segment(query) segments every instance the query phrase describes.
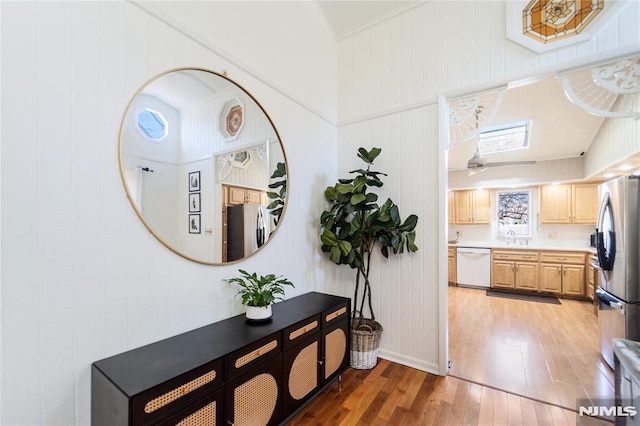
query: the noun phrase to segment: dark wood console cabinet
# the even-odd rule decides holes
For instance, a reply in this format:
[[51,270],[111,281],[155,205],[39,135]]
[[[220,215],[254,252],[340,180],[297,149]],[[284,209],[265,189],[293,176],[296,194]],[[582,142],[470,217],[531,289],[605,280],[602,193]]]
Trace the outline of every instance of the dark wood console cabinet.
[[328,384],[348,368],[350,340],[349,325],[350,299],[312,292],[273,305],[273,321],[260,325],[247,325],[243,314],[136,349],[92,363],[91,425],[178,425],[185,426],[210,425],[281,424]]

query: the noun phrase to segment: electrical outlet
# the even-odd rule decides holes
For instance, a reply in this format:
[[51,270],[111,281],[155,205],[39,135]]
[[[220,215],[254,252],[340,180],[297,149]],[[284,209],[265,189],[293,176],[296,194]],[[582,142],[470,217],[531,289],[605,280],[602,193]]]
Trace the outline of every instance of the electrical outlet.
[[557,237],[557,233],[555,232],[550,232],[547,234],[547,238],[550,239],[556,239]]

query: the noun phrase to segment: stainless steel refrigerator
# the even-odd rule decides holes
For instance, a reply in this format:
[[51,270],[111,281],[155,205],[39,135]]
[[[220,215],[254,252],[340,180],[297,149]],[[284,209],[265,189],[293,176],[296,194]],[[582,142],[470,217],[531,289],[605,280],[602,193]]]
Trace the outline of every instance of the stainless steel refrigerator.
[[598,305],[600,344],[602,356],[609,366],[614,367],[613,350],[613,339],[620,338],[638,341],[640,337],[639,312],[639,303],[640,299],[638,266],[639,262],[639,191],[638,178],[634,176],[625,176],[601,184],[599,188],[600,206],[596,228],[597,268],[599,272],[598,286],[595,295]]

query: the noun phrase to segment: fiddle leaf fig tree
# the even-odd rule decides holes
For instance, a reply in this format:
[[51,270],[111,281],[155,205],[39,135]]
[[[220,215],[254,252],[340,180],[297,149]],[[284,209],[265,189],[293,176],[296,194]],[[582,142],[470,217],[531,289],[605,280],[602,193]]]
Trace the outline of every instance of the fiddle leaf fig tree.
[[[378,205],[378,195],[369,191],[372,187],[379,188],[384,185],[380,177],[388,175],[371,169],[375,160],[381,152],[381,148],[373,148],[369,151],[360,147],[357,154],[367,167],[348,172],[354,177],[340,180],[333,186],[327,187],[324,194],[327,201],[331,204],[330,209],[324,211],[321,216],[321,248],[334,263],[347,265],[356,270],[356,279],[354,297],[354,304],[358,309],[353,310],[354,328],[357,328],[356,312],[359,312],[359,321],[364,318],[364,304],[367,299],[371,320],[375,321],[372,303],[370,279],[371,255],[377,244],[386,259],[391,252],[395,254],[403,253],[405,249],[409,252],[416,252],[418,248],[415,243],[415,228],[419,218],[413,213],[402,222],[398,207],[391,199],[387,199],[382,205]],[[362,294],[360,296],[360,286],[363,282]]]

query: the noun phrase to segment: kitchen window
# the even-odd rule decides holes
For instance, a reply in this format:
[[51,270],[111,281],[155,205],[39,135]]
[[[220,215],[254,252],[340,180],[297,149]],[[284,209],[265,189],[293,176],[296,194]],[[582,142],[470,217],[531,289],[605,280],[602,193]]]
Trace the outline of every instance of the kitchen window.
[[531,237],[530,216],[530,210],[531,190],[518,190],[516,191],[497,191],[497,203],[498,237]]

